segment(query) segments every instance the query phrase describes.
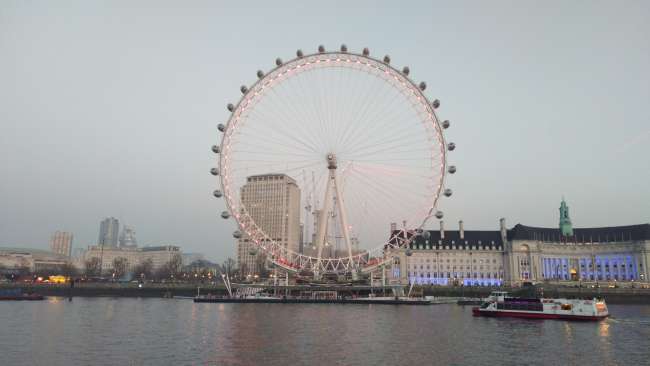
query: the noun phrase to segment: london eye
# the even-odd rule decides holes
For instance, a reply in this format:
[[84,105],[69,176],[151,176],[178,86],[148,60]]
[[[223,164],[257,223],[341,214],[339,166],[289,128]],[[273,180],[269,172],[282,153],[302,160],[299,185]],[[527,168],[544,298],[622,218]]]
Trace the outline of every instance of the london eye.
[[[390,260],[390,252],[405,246],[416,235],[421,235],[423,226],[433,217],[442,218],[443,214],[438,208],[439,200],[452,195],[452,190],[445,186],[445,177],[456,172],[456,166],[446,164],[448,153],[456,148],[454,143],[445,141],[443,131],[450,126],[449,121],[439,119],[436,111],[441,103],[426,96],[426,83],[412,80],[410,67],[397,68],[392,65],[389,55],[375,59],[367,48],[356,54],[343,45],[336,51],[328,51],[321,45],[315,53],[307,54],[299,50],[291,61],[276,59],[274,68],[266,72],[257,70],[257,80],[251,85],[240,86],[241,96],[236,104],[227,104],[229,118],[218,126],[220,142],[211,147],[219,162],[210,172],[218,178],[219,188],[212,194],[225,200],[226,210],[220,214],[223,219],[235,219],[238,229],[232,233],[237,240],[244,238],[276,265],[292,272],[310,272],[317,277],[327,273],[337,274],[370,272]],[[300,248],[270,228],[269,219],[282,210],[280,217],[290,215],[286,205],[266,206],[247,197],[246,184],[254,177],[270,175],[283,177],[299,188],[299,213],[293,208],[290,214],[299,216],[300,228]]]

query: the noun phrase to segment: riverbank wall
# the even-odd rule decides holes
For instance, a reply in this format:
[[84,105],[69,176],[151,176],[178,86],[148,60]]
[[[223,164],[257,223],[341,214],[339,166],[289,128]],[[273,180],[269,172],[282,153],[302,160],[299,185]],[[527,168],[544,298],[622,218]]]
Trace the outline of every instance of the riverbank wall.
[[[72,287],[68,284],[0,284],[0,289],[20,289],[24,292],[33,292],[47,296],[80,297],[170,297],[178,296],[192,297],[198,294],[227,295],[227,291],[224,285],[192,284],[174,284],[146,283],[141,285],[132,283],[125,284],[111,283],[79,283]],[[650,289],[634,288],[593,288],[567,287],[543,285],[543,296],[550,297],[583,298],[602,297],[610,304],[650,304]],[[233,285],[233,292],[239,287],[262,287],[267,292],[281,295],[286,294],[296,295],[306,291],[337,291],[341,294],[350,295],[365,296],[370,293],[391,295],[391,287],[349,286],[287,286],[247,285]],[[455,287],[434,286],[416,286],[412,292],[426,296],[449,297],[464,297],[481,298],[487,296],[493,290],[508,291],[514,294],[522,293],[522,288]]]

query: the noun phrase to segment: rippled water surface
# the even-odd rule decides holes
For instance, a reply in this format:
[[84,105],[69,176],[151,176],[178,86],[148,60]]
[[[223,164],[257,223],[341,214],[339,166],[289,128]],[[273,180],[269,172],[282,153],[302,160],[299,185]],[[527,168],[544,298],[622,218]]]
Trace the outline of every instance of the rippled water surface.
[[0,365],[328,365],[646,365],[650,365],[650,305],[610,305],[611,318],[602,322],[573,322],[546,320],[472,318],[470,307],[452,305],[420,306],[363,305],[216,304],[194,304],[191,300],[120,298],[75,298],[70,302],[59,297],[40,302],[0,302]]

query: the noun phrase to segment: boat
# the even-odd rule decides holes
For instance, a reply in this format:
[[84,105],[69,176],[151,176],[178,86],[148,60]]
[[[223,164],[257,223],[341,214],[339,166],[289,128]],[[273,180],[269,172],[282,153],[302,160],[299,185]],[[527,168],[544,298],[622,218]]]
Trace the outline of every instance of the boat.
[[6,289],[4,290],[0,290],[0,301],[33,301],[44,300],[45,298],[44,296],[39,294],[33,293],[23,293],[21,289]]
[[587,299],[545,298],[530,298],[510,297],[507,292],[493,292],[480,307],[474,307],[472,310],[474,316],[505,317],[531,318],[538,319],[555,319],[596,321],[607,318],[609,315],[608,309],[604,299],[595,298]]

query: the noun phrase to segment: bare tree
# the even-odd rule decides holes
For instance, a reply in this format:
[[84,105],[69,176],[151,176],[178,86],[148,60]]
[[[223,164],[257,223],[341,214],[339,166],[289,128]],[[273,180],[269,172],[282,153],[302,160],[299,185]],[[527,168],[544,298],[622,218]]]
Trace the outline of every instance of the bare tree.
[[127,272],[128,266],[128,262],[127,258],[122,257],[118,257],[113,260],[112,266],[113,264],[113,268],[114,278],[119,279],[123,277]]
[[231,278],[232,278],[233,274],[234,274],[235,270],[236,263],[234,259],[230,258],[226,258],[228,259],[222,264],[222,270],[224,274]]
[[256,272],[259,274],[260,278],[268,278],[269,272],[266,265],[267,259],[266,255],[262,254],[258,254],[258,255],[256,259]]
[[176,254],[166,263],[156,271],[155,277],[160,280],[177,278],[182,268],[182,258],[180,255]]
[[151,258],[149,258],[141,262],[133,268],[133,270],[134,276],[142,280],[147,278],[151,278],[153,275],[153,262]]
[[93,257],[91,258],[86,260],[84,264],[85,264],[85,275],[88,276],[98,276],[100,272],[100,259],[97,257]]
[[249,273],[249,266],[245,263],[241,263],[240,267],[239,268],[239,278],[241,279],[245,279]]
[[78,271],[76,267],[70,262],[67,262],[60,267],[61,274],[65,276],[66,277],[72,278],[78,275]]

